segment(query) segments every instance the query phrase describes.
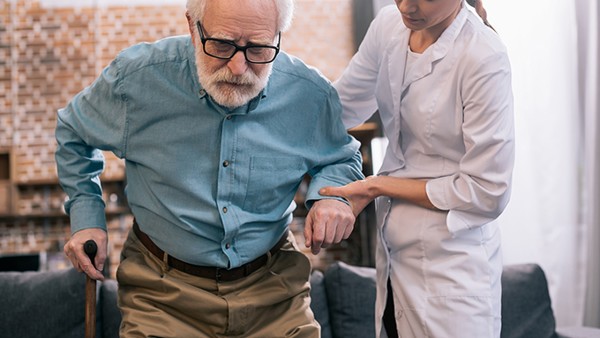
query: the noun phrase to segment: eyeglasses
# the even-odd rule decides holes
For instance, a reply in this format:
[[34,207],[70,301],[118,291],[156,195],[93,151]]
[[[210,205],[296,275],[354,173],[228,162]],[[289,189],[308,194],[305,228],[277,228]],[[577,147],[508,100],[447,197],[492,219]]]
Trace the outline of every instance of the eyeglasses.
[[201,41],[203,45],[203,49],[206,54],[212,57],[220,59],[230,59],[239,51],[243,52],[247,63],[264,64],[273,62],[279,52],[280,48],[281,33],[278,34],[278,39],[277,46],[255,45],[251,44],[246,46],[240,46],[231,41],[220,39],[205,37],[200,21],[197,21],[196,23],[200,36]]

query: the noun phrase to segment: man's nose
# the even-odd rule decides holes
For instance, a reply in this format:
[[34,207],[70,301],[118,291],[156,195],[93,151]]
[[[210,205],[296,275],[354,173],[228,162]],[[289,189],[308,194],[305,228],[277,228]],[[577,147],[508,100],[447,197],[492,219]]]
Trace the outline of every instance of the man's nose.
[[239,51],[234,54],[234,56],[228,61],[227,65],[233,75],[240,75],[244,74],[247,70],[248,68],[248,64],[245,58],[243,51]]

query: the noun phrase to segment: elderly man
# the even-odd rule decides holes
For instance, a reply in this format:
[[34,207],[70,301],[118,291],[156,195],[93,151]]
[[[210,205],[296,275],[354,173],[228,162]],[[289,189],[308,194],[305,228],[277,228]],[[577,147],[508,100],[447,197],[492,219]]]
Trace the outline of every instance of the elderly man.
[[121,337],[319,337],[319,328],[310,309],[309,284],[310,262],[299,250],[288,228],[295,205],[292,199],[305,174],[312,176],[306,199],[310,208],[305,227],[306,244],[315,252],[348,237],[353,228],[354,214],[345,200],[318,195],[319,188],[329,185],[339,186],[362,178],[358,142],[347,134],[340,118],[341,107],[336,93],[327,80],[298,60],[280,51],[281,33],[289,26],[293,11],[293,0],[189,0],[186,13],[191,36],[167,38],[151,44],[140,44],[122,51],[94,83],[76,96],[58,115],[56,157],[60,182],[70,198],[65,205],[71,220],[72,235],[64,250],[74,266],[96,280],[102,278],[81,249],[84,242],[91,238],[99,244],[96,266],[101,271],[106,257],[107,235],[99,176],[104,165],[100,150],[110,151],[126,161],[127,197],[135,220],[123,249],[117,276],[119,284],[119,302],[123,316]]

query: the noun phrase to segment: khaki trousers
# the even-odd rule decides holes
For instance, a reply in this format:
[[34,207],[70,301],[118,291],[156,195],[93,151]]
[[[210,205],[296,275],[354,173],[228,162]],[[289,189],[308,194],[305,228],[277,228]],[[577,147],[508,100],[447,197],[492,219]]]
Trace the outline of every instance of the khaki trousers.
[[288,241],[279,252],[270,257],[266,266],[246,277],[232,282],[220,282],[187,274],[174,269],[170,269],[143,246],[131,231],[122,251],[120,265],[117,272],[117,280],[119,284],[119,304],[123,317],[120,332],[121,338],[146,337],[200,338],[205,337],[251,337],[262,338],[279,337],[320,338],[320,328],[310,308],[309,282],[310,262],[304,254],[299,252],[292,234],[288,234]]

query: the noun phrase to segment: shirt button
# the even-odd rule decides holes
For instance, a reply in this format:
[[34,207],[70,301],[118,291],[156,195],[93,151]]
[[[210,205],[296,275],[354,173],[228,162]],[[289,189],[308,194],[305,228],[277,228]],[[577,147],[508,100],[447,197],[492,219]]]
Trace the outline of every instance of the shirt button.
[[199,95],[202,97],[206,95],[206,91],[204,89],[200,89],[199,91]]
[[230,163],[228,163],[230,162],[226,160],[222,163],[223,167],[228,167]]
[[227,120],[231,120],[232,119],[232,115],[227,115],[226,118]]
[[223,209],[222,207],[223,213],[227,213],[228,211],[227,207],[223,207]]
[[226,249],[230,249],[231,245],[230,243],[226,243],[225,247]]

